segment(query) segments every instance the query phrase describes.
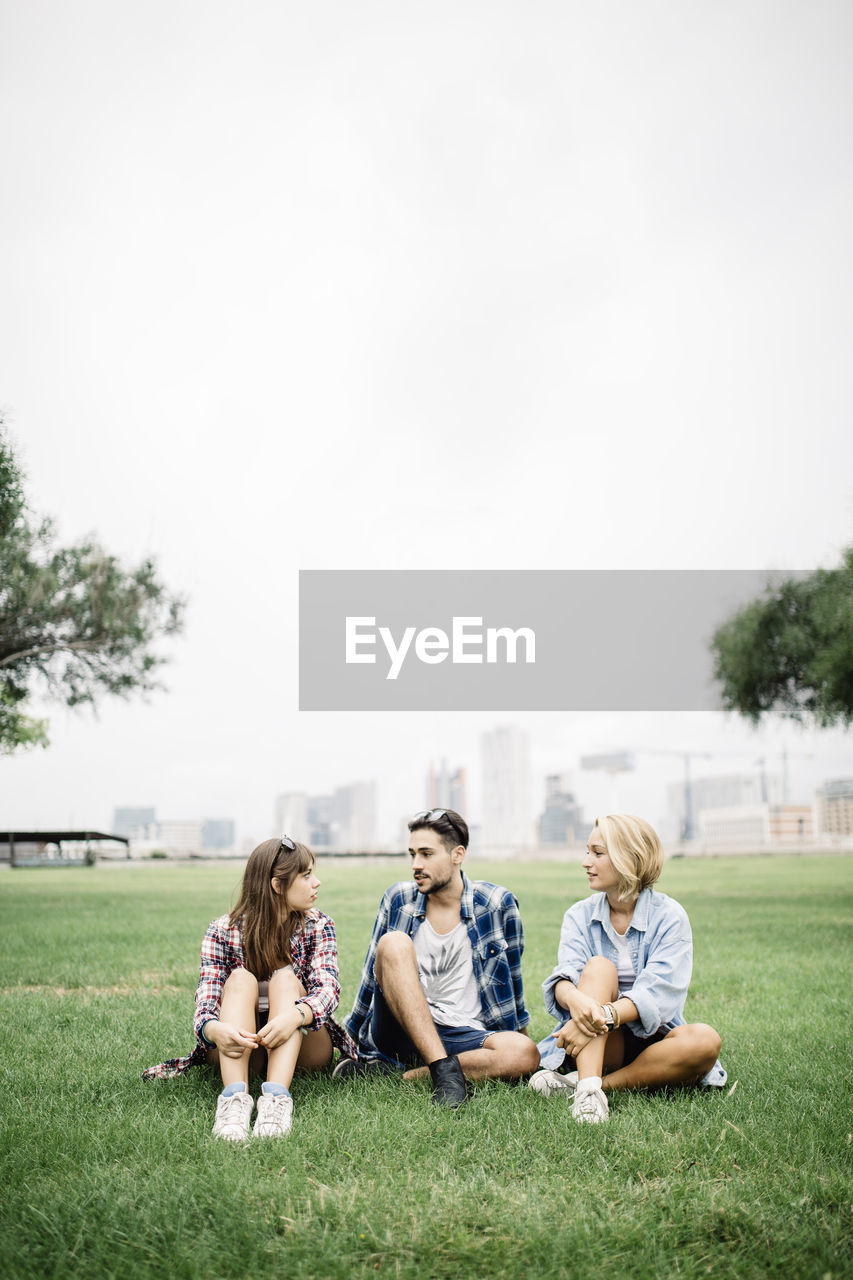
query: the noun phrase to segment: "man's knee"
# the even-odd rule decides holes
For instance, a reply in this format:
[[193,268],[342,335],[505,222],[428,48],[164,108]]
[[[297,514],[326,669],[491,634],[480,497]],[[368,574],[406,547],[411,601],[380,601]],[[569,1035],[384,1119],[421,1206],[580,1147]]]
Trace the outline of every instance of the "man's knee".
[[504,1032],[497,1035],[489,1045],[488,1040],[485,1046],[495,1051],[495,1076],[504,1079],[516,1079],[533,1073],[539,1067],[540,1055],[535,1042],[521,1032]]
[[396,963],[403,962],[411,962],[416,963],[414,944],[411,938],[401,931],[395,930],[384,934],[377,944],[374,960],[374,971],[381,986],[383,973]]
[[525,1036],[519,1034],[515,1047],[515,1063],[519,1076],[525,1076],[531,1074],[539,1068],[540,1054],[535,1042]]

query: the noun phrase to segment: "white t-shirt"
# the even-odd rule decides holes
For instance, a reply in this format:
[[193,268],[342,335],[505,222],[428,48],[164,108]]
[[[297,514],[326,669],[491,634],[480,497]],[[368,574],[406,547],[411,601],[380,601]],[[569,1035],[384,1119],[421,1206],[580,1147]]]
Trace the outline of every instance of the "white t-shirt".
[[465,924],[461,922],[448,934],[438,934],[425,918],[414,937],[420,980],[434,1020],[441,1025],[486,1030],[481,1015],[482,1011],[479,990],[474,976],[471,945]]
[[614,928],[613,932],[618,952],[617,968],[618,980],[618,988],[620,996],[633,988],[636,976],[628,942],[626,936],[618,934]]

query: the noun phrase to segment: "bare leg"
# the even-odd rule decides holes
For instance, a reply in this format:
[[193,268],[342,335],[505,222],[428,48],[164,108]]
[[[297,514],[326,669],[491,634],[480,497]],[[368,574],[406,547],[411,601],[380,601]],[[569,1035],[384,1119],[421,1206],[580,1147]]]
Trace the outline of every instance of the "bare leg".
[[[219,1017],[221,1021],[229,1023],[243,1031],[254,1033],[256,1022],[256,1011],[258,999],[258,982],[244,967],[233,970],[224,984]],[[209,1052],[208,1059],[220,1069],[223,1087],[242,1081],[248,1089],[249,1065],[252,1050],[248,1049],[239,1057],[230,1057],[216,1049]]]
[[[588,961],[577,984],[577,988],[596,999],[600,1004],[616,1000],[618,993],[618,977],[615,965],[603,957],[595,956]],[[593,1038],[575,1057],[579,1080],[591,1077],[600,1077],[603,1072],[606,1043],[611,1037],[602,1035]]]
[[643,1050],[632,1063],[613,1072],[604,1078],[603,1087],[607,1092],[698,1081],[715,1064],[722,1043],[717,1032],[705,1023],[681,1025],[671,1030],[664,1039]]
[[433,1063],[448,1056],[436,1029],[420,981],[414,944],[408,936],[397,930],[383,935],[377,946],[374,965],[375,974],[389,1008],[399,1024],[404,1029],[427,1064]]
[[[329,1064],[332,1054],[332,1047],[328,1032],[324,1027],[303,1036],[298,1030],[285,1043],[267,1053],[266,1081],[278,1083],[289,1089],[297,1063],[301,1069],[318,1069]],[[269,984],[269,1014],[270,1020],[307,993],[292,969],[288,967],[273,974]]]

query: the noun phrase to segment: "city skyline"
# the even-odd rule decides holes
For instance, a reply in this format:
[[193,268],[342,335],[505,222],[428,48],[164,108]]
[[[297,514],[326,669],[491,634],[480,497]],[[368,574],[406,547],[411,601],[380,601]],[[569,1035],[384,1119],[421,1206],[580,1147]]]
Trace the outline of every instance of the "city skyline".
[[[530,736],[533,780],[567,770],[583,754],[619,749],[736,753],[740,762],[791,746],[791,783],[803,789],[852,774],[850,734],[807,732],[772,719],[760,732],[719,713],[518,713],[495,703],[491,713],[308,713],[299,710],[299,570],[791,570],[833,566],[853,539],[853,395],[850,378],[853,185],[852,11],[845,5],[572,7],[548,0],[535,10],[476,2],[463,10],[396,7],[267,6],[254,25],[215,4],[195,13],[156,5],[147,25],[130,8],[93,0],[84,21],[75,5],[5,6],[0,108],[15,125],[0,137],[8,196],[1,205],[0,407],[14,435],[34,512],[54,518],[64,545],[92,534],[131,565],[154,555],[163,582],[189,599],[185,632],[163,645],[165,692],[76,714],[37,697],[27,711],[50,720],[51,747],[0,761],[0,812],[9,827],[108,825],[115,804],[151,803],[163,814],[229,814],[245,839],[268,837],[277,793],[328,794],[347,779],[378,779],[378,829],[395,837],[400,815],[422,806],[427,762],[445,758],[467,768],[470,817],[483,816],[479,737],[508,718]],[[637,773],[584,778],[582,802],[588,815],[619,805],[658,819],[680,767],[672,758],[640,755]],[[601,607],[570,621],[589,634],[633,624]]]
[[[797,751],[794,745],[774,752],[760,739],[751,750],[695,751],[692,781],[696,827],[701,808],[784,802],[815,805],[819,787],[853,774],[853,761],[844,754]],[[359,787],[376,789],[370,804],[375,812],[366,829],[378,847],[396,846],[412,812],[439,804],[438,792],[429,787],[450,787],[461,774],[467,789],[479,798],[461,811],[484,845],[508,843],[484,822],[483,797],[488,788],[482,775],[482,757],[469,765],[459,763],[450,768],[445,757],[438,765],[430,759],[422,773],[427,782],[411,805],[403,808],[380,779],[338,779],[324,792],[280,792],[270,800],[271,830],[262,829],[260,821],[236,829],[234,843],[239,849],[286,830],[311,842],[309,835],[314,818],[309,816],[311,802],[346,803],[345,794]],[[518,833],[507,842],[529,847],[537,844],[536,826],[545,808],[550,780],[560,777],[571,791],[585,822],[591,825],[596,814],[614,810],[609,800],[622,794],[635,798],[645,792],[657,806],[653,816],[646,806],[638,805],[669,842],[677,840],[677,828],[683,816],[684,776],[673,776],[675,765],[661,765],[660,756],[679,758],[677,749],[645,752],[640,747],[633,771],[615,778],[581,766],[582,750],[563,757],[561,769],[532,769],[529,779],[528,838]],[[317,847],[333,848],[354,843],[350,831],[344,830],[339,839],[316,839]],[[477,747],[481,754],[484,736],[515,727],[504,722],[479,733]],[[542,745],[531,735],[530,749],[535,760],[554,759],[553,755],[543,756]],[[785,756],[798,781],[788,783],[787,799],[782,769]],[[203,818],[171,814],[170,822],[203,822]],[[356,844],[369,845],[372,841],[364,834],[355,837]],[[138,806],[139,814],[150,814],[158,807]],[[808,762],[808,773],[796,773]],[[840,768],[825,772],[833,762]],[[631,800],[616,807],[630,808]],[[443,803],[450,808],[449,792]]]

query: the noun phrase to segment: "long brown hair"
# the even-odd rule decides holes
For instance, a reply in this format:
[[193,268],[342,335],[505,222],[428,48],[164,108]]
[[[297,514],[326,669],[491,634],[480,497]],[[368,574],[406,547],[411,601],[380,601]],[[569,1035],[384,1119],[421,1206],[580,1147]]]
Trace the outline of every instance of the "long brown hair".
[[[268,980],[275,970],[292,961],[291,942],[295,933],[302,925],[306,913],[290,910],[287,905],[287,891],[296,876],[313,868],[314,856],[309,847],[296,841],[292,850],[277,838],[264,841],[253,850],[245,868],[239,899],[230,914],[230,925],[241,929],[246,968],[260,981]],[[276,882],[280,892],[273,890],[272,881]]]

